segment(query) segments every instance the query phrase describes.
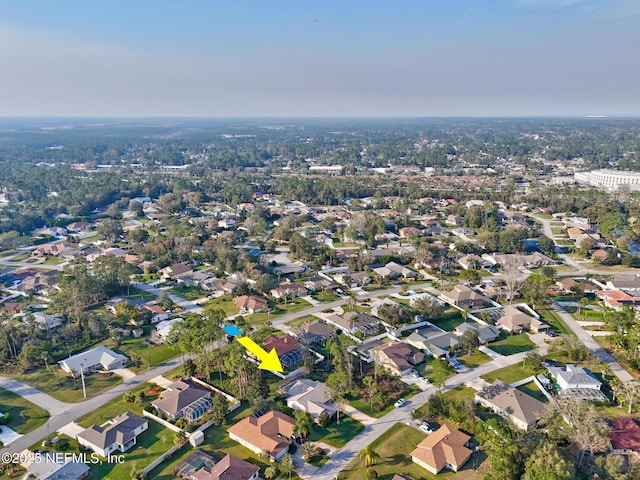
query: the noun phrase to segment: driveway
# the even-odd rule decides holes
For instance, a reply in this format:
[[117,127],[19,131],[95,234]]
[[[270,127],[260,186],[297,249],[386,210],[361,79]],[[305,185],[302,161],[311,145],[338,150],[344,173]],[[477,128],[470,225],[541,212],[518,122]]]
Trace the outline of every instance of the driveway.
[[122,369],[116,369],[112,370],[112,372],[120,377],[125,381],[129,380],[135,377],[137,373],[135,373],[129,369],[125,368],[120,368]]
[[0,388],[8,390],[22,397],[49,412],[52,416],[61,414],[68,409],[68,405],[33,387],[23,383],[15,379],[0,376]]

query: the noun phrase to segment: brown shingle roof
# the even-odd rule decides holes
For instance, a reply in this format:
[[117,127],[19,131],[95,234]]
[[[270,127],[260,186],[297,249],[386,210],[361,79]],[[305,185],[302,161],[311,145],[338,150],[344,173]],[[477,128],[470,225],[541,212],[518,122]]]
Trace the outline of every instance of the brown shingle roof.
[[614,450],[631,450],[636,452],[640,452],[640,420],[634,418],[622,417],[611,421],[612,429],[609,435],[609,440]]

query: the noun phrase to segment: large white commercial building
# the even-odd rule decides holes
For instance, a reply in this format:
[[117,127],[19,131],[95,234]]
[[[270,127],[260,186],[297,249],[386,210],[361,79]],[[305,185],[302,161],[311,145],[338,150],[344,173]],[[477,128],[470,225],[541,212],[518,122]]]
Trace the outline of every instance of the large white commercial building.
[[575,172],[574,177],[577,182],[597,187],[603,188],[609,191],[618,191],[622,185],[630,191],[640,191],[640,172],[611,170],[609,169],[601,169],[588,172]]

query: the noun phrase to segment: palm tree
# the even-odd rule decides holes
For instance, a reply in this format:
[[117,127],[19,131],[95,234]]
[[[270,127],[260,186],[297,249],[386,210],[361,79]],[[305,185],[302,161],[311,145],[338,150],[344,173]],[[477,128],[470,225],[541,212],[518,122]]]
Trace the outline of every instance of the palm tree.
[[313,427],[313,423],[310,416],[307,412],[300,411],[296,411],[296,422],[294,430],[299,436],[304,438],[309,435],[312,431]]
[[365,468],[376,464],[380,457],[370,445],[359,451],[358,457],[360,459],[365,459]]

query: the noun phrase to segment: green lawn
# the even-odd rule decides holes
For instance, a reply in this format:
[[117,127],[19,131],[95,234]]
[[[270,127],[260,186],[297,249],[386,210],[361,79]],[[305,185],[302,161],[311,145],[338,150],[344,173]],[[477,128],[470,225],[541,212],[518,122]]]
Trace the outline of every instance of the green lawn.
[[523,368],[521,363],[520,363],[497,370],[484,375],[481,378],[492,384],[494,380],[499,379],[508,384],[510,384],[536,374],[537,372],[527,365]]
[[[43,366],[30,373],[22,375],[8,375],[43,391],[59,400],[67,402],[79,402],[84,400],[81,382],[80,378],[77,379],[75,389],[73,379],[52,367],[53,371],[48,371]],[[85,385],[88,398],[107,390],[122,382],[121,378],[116,375],[109,376],[98,374],[85,375]]]
[[442,316],[437,319],[431,320],[431,322],[446,331],[450,332],[454,330],[457,326],[464,322],[464,318],[462,317],[461,312],[456,309],[449,309]]
[[28,252],[26,253],[24,253],[15,257],[10,261],[13,261],[18,262],[23,261],[29,258],[30,257],[30,253]]
[[[229,438],[226,429],[230,426],[251,413],[251,409],[246,407],[237,410],[232,416],[227,418],[228,424],[220,427],[213,426],[206,430],[204,443],[198,447],[200,449],[218,458],[222,458],[225,454],[231,454],[248,461],[260,467],[261,471],[270,464],[263,461],[255,454],[250,450]],[[172,458],[164,462],[150,473],[147,479],[164,480],[174,480],[176,477],[174,473],[174,468],[194,451],[187,446],[182,449]],[[294,480],[299,479],[295,474],[290,477]],[[286,477],[278,477],[282,480]]]
[[7,390],[0,389],[0,412],[5,413],[9,413],[9,421],[6,425],[21,434],[25,434],[37,428],[45,423],[49,417],[49,413],[31,402]]
[[[473,400],[475,395],[475,390],[469,387],[462,385],[447,391],[443,393],[443,397],[449,401],[458,400]],[[412,416],[419,419],[422,418],[427,417],[427,405],[425,404],[416,410],[416,411]]]
[[502,355],[506,356],[528,351],[535,349],[535,344],[530,340],[527,334],[511,335],[506,334],[502,332],[498,340],[489,344],[490,349]]
[[105,461],[102,465],[91,465],[92,478],[111,480],[120,480],[126,478],[134,478],[134,473],[141,470],[173,446],[175,433],[153,421],[149,420],[149,429],[138,436],[136,445],[126,452],[122,454],[125,461],[122,463],[109,463]]
[[51,256],[42,262],[42,264],[47,265],[57,265],[63,262],[63,260],[59,258],[54,256]]
[[476,349],[472,351],[470,355],[468,354],[458,357],[459,360],[462,361],[464,365],[471,368],[479,366],[492,360],[490,357]]
[[179,286],[173,287],[169,289],[169,292],[179,297],[189,301],[193,301],[202,298],[206,296],[205,294],[199,286],[191,285],[193,286],[184,286],[186,287]]
[[[376,418],[380,418],[388,413],[395,408],[393,404],[395,400],[390,400],[388,405],[383,409],[376,411],[372,411],[370,407],[370,403],[363,398],[356,398],[351,396],[347,396],[350,405],[366,415]],[[400,389],[404,386],[404,392],[401,396],[406,399],[407,399],[421,392],[420,388],[415,385],[405,385],[399,380],[396,380],[401,383]]]
[[[482,478],[473,469],[473,461],[470,460],[460,472],[456,473],[446,470],[437,475],[433,475],[412,461],[410,454],[426,435],[415,428],[398,423],[393,426],[370,445],[380,458],[372,468],[377,472],[379,480],[391,480],[394,475],[400,472],[409,476],[414,479],[444,479],[473,480]],[[338,476],[338,480],[362,480],[365,471],[364,460],[355,459]]]
[[[169,360],[178,356],[179,352],[173,347],[166,344],[152,345],[145,343],[145,339],[148,339],[150,332],[153,328],[152,326],[143,326],[144,333],[142,337],[136,338],[132,336],[120,338],[120,346],[112,349],[129,357],[134,353],[140,356],[141,362],[138,367],[128,367],[135,372],[139,372],[148,368],[157,366]],[[100,343],[110,348],[113,348],[113,340],[107,339]]]
[[270,306],[270,310],[269,313],[263,311],[263,312],[256,313],[245,316],[245,317],[249,323],[254,324],[265,322],[271,319],[282,315],[289,314],[304,310],[313,306],[306,301],[301,299],[297,299],[294,301],[289,301],[286,306],[283,304],[277,304],[274,306]]
[[544,394],[540,390],[533,381],[523,385],[516,388],[522,391],[537,399],[542,402],[546,403],[548,401]]
[[573,331],[569,329],[561,318],[551,309],[546,308],[544,309],[538,309],[538,312],[542,315],[542,320],[551,326],[553,331],[559,334],[569,334],[573,335]]
[[215,299],[204,302],[201,306],[206,309],[210,308],[215,309],[220,309],[224,311],[226,316],[234,315],[239,313],[239,310],[233,303],[231,295],[227,294]]
[[341,415],[339,426],[335,421],[328,426],[324,428],[314,424],[312,433],[308,438],[308,440],[316,442],[318,441],[326,443],[337,448],[341,448],[349,441],[361,432],[365,428],[362,424],[356,420],[347,416]]

